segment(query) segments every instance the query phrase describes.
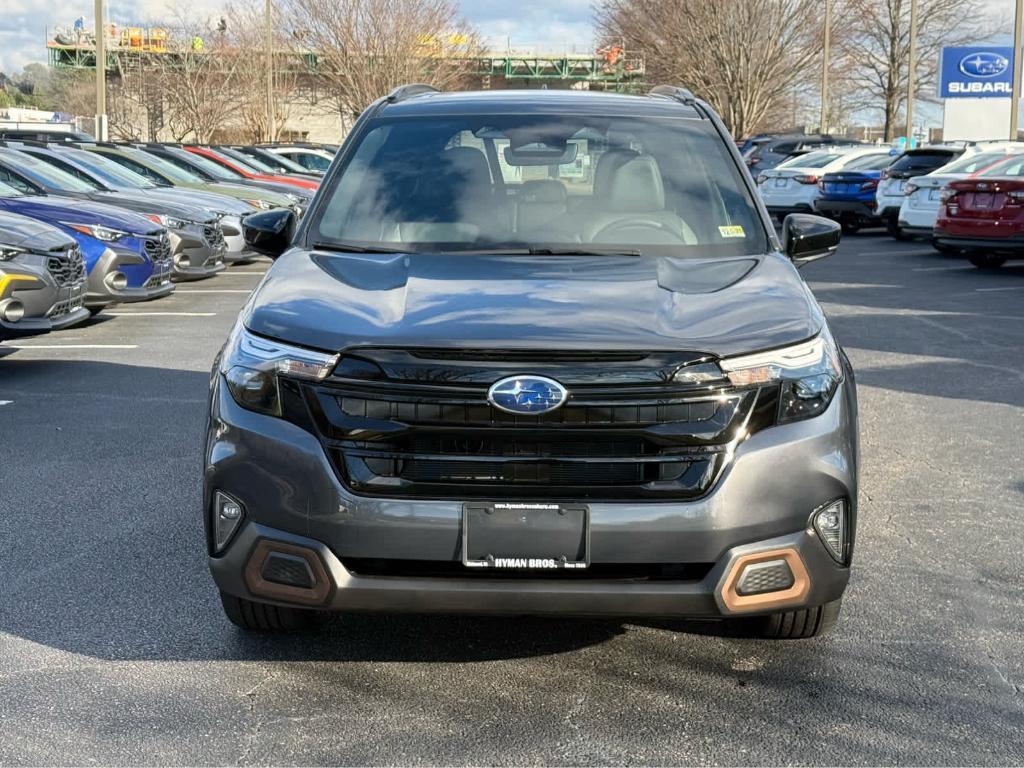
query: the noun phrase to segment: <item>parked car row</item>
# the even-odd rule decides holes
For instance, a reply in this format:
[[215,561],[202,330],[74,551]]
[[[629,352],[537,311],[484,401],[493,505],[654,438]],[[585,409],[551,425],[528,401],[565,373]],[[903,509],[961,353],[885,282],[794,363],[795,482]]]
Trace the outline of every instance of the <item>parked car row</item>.
[[890,235],[900,240],[914,238],[926,240],[942,252],[965,255],[976,267],[997,268],[1012,258],[1024,258],[1024,143],[1004,141],[925,146],[898,153],[876,147],[832,145],[791,157],[770,170],[757,173],[758,189],[770,213],[780,218],[792,212],[815,212],[838,221],[848,234],[867,227],[885,227]]
[[[229,263],[250,261],[258,255],[245,245],[242,222],[250,213],[286,207],[301,218],[315,193],[333,148],[309,145],[213,146],[103,142],[0,140],[0,340],[39,334],[72,326],[114,304],[154,300],[172,293],[176,282],[212,278]],[[315,169],[293,161],[288,155],[304,156],[312,152],[318,159]]]

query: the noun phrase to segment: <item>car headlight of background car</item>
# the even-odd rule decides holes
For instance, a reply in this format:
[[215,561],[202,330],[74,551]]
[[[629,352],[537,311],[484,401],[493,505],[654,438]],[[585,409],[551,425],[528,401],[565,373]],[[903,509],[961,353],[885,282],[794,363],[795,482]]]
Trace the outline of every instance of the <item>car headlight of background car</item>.
[[262,199],[248,199],[244,201],[256,208],[262,210],[269,210],[275,207],[274,205],[267,201]]
[[99,225],[66,223],[67,226],[79,232],[93,237],[104,242],[115,242],[128,235],[128,232],[123,231]]
[[28,252],[24,249],[12,246],[0,245],[0,261],[8,261],[20,254]]
[[172,216],[155,214],[145,214],[146,218],[167,228],[174,229],[183,229],[194,223],[188,220],[177,218]]
[[725,359],[719,365],[733,385],[742,386],[776,382],[781,384],[778,423],[784,423],[817,416],[827,408],[843,375],[838,349],[830,336],[824,332],[812,340],[780,349]]
[[232,332],[224,351],[220,366],[232,398],[243,408],[275,416],[281,416],[281,402],[278,375],[314,381],[322,380],[331,374],[338,360],[338,356],[281,343],[251,334],[239,323]]

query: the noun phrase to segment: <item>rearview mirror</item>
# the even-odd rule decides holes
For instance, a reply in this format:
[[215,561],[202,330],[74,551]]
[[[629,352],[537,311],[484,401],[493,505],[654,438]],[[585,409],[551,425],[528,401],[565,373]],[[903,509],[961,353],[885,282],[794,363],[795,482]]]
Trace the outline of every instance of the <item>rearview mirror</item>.
[[267,211],[248,215],[242,223],[244,237],[247,247],[273,259],[277,258],[290,246],[296,225],[295,213],[290,208],[278,208]]
[[841,226],[835,221],[815,215],[796,213],[787,216],[783,222],[781,235],[783,251],[797,266],[829,256],[837,250],[841,237]]

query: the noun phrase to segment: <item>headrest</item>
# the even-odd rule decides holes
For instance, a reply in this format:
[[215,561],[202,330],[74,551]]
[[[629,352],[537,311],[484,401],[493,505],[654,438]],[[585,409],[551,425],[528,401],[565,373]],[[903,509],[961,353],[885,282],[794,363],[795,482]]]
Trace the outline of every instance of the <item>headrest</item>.
[[517,199],[521,202],[530,203],[565,204],[567,197],[567,193],[563,184],[552,179],[532,180],[523,183]]
[[613,173],[607,198],[609,208],[617,212],[646,212],[665,210],[665,197],[662,177],[655,159],[649,156],[637,156],[617,168]]
[[482,151],[473,147],[454,147],[443,152],[441,156],[445,171],[459,174],[462,178],[462,182],[469,185],[491,185],[490,171],[486,157]]
[[639,156],[637,152],[627,149],[615,149],[603,153],[599,159],[595,169],[593,192],[594,197],[607,199],[613,174],[622,165],[630,160]]

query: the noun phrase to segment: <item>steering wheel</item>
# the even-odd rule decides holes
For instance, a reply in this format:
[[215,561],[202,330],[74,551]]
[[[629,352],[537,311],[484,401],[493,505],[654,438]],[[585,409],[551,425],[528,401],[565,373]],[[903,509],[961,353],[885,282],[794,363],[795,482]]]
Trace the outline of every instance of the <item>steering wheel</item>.
[[652,219],[631,219],[623,221],[614,222],[599,230],[593,237],[591,242],[612,243],[634,242],[640,244],[686,244],[684,237],[665,223]]

